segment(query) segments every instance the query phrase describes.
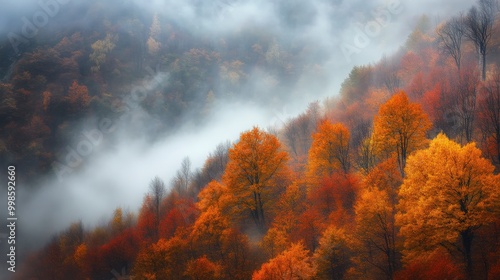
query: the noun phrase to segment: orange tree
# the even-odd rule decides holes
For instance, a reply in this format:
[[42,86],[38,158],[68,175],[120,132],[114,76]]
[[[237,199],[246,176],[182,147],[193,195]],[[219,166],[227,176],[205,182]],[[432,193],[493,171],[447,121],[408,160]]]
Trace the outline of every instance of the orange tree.
[[232,216],[236,216],[250,212],[252,219],[255,223],[258,229],[263,233],[266,228],[266,212],[272,208],[273,198],[280,194],[285,188],[287,182],[288,170],[287,166],[288,154],[282,150],[281,144],[277,138],[273,135],[265,132],[254,126],[252,130],[242,133],[238,143],[233,146],[229,151],[229,160],[223,178],[223,182],[227,188],[224,201]]
[[396,153],[400,171],[403,177],[407,157],[411,152],[423,147],[426,142],[426,133],[431,127],[431,123],[419,104],[410,102],[406,94],[402,91],[393,96],[384,104],[380,108],[378,114],[374,119],[374,137],[380,150],[379,152],[389,154]]
[[333,124],[327,120],[324,120],[319,126],[317,132],[312,135],[313,141],[309,153],[308,167],[309,177],[316,182],[321,181],[324,177],[331,176],[335,171],[340,170],[347,174],[350,168],[349,147],[350,137],[350,133],[347,127],[340,123]]

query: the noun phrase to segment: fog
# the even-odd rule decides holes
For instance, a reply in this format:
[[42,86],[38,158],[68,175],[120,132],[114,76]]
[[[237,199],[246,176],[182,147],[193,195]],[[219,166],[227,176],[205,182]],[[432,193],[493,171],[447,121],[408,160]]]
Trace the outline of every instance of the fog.
[[[279,88],[262,80],[268,76],[266,69],[253,69],[241,91],[258,92],[258,98],[254,99],[255,95],[230,101],[219,100],[201,125],[185,118],[181,125],[150,143],[144,135],[155,129],[155,124],[158,120],[137,108],[126,113],[126,117],[114,121],[115,131],[103,135],[104,141],[113,145],[96,145],[88,156],[83,157],[82,163],[60,178],[53,172],[42,178],[36,186],[20,186],[18,211],[19,223],[18,242],[23,249],[37,248],[49,239],[51,235],[62,230],[72,222],[80,220],[87,229],[110,217],[116,206],[137,212],[148,189],[149,181],[157,175],[168,184],[180,166],[182,159],[187,156],[191,159],[194,168],[200,168],[207,156],[217,144],[227,140],[235,141],[240,133],[254,126],[264,128],[278,126],[288,119],[304,111],[308,103],[338,94],[341,84],[355,65],[374,63],[383,56],[392,54],[402,46],[421,15],[426,14],[432,23],[469,8],[473,3],[469,1],[382,1],[343,1],[339,0],[291,1],[238,0],[198,1],[157,0],[145,2],[137,0],[115,0],[118,9],[107,11],[109,18],[120,14],[119,6],[125,4],[137,6],[137,13],[143,13],[146,19],[156,13],[175,22],[193,34],[205,38],[227,38],[251,26],[264,29],[273,35],[282,48],[305,46],[307,70],[301,73],[292,91],[273,95]],[[9,44],[8,34],[22,32],[23,17],[30,18],[41,9],[38,1],[33,0],[3,2],[0,15],[0,44]],[[83,0],[61,1],[59,13],[49,19],[48,23],[40,32],[52,32],[61,26],[85,26],[85,19],[94,17],[91,9],[78,20],[72,20],[76,8],[86,4]],[[93,128],[84,120],[81,125],[83,130]],[[75,139],[69,147],[76,147],[81,139]],[[368,30],[369,34],[359,35],[360,30]],[[216,49],[222,48],[218,41],[213,44]],[[373,25],[379,19],[378,27]],[[3,192],[0,197],[5,201]]]

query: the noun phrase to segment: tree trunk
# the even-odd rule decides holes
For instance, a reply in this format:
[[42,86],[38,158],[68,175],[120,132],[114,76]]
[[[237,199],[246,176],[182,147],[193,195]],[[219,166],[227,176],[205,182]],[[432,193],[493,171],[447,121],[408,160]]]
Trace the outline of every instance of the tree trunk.
[[482,81],[485,81],[486,77],[486,52],[482,53]]
[[467,229],[461,233],[463,249],[463,252],[466,270],[467,279],[471,280],[474,279],[473,273],[472,250],[472,243],[474,235],[471,229]]

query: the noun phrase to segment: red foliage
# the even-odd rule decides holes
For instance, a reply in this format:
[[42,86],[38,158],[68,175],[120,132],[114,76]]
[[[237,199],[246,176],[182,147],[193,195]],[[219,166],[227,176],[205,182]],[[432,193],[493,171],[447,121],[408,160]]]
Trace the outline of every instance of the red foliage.
[[179,227],[186,227],[194,223],[197,215],[197,210],[194,203],[192,199],[186,199],[176,198],[172,204],[173,207],[170,208],[167,213],[160,221],[159,229],[161,238],[165,238],[167,239],[173,236]]
[[315,208],[311,207],[304,212],[299,218],[297,227],[295,231],[291,233],[291,238],[293,242],[301,241],[301,239],[309,250],[314,251],[318,245],[318,241],[323,231],[326,227],[325,223],[322,222],[321,213]]
[[441,105],[441,92],[442,92],[440,84],[436,84],[433,89],[427,91],[423,94],[421,102],[422,106],[424,110],[428,115],[430,120],[434,122],[440,118],[439,114],[440,114],[439,110]]
[[491,267],[488,273],[488,279],[500,279],[500,262],[497,263],[497,264]]
[[151,206],[151,198],[148,194],[144,199],[143,204],[140,210],[137,223],[137,229],[141,237],[141,239],[148,243],[153,242],[153,239],[156,235],[157,227],[156,229],[155,214],[153,209]]
[[454,279],[454,280],[465,279],[460,269],[451,259],[448,254],[441,251],[436,251],[426,258],[422,258],[414,261],[408,265],[407,265],[405,269],[395,274],[395,280],[431,280]]
[[130,267],[132,263],[135,259],[139,251],[140,247],[140,239],[138,234],[135,229],[126,229],[121,233],[107,243],[103,245],[99,248],[99,252],[102,257],[102,260],[107,266],[118,270],[125,266]]
[[341,210],[345,210],[352,213],[358,188],[359,182],[355,175],[350,174],[334,173],[332,176],[324,178],[319,188],[309,193],[308,198],[313,208],[314,208],[326,218],[334,211]]

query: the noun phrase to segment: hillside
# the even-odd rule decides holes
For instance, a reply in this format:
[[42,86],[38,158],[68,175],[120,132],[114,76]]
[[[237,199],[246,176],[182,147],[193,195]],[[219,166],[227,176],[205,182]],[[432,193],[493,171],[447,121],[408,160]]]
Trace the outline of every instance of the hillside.
[[[306,111],[285,120],[278,127],[255,127],[241,132],[234,142],[222,138],[199,169],[186,157],[169,183],[158,176],[141,184],[148,189],[137,212],[122,204],[104,221],[88,226],[85,221],[76,221],[41,247],[23,258],[13,279],[446,279],[499,279],[500,271],[500,3],[490,0],[479,0],[468,9],[436,22],[425,15],[415,20],[404,44],[375,63],[354,66],[336,93],[308,105]],[[102,119],[119,120],[131,133],[103,139],[105,148],[119,143],[120,138],[143,134],[151,147],[187,123],[197,128],[210,126],[211,114],[223,104],[250,99],[259,107],[280,108],[286,99],[303,100],[303,89],[331,88],[330,75],[324,73],[321,49],[312,41],[275,36],[276,30],[255,24],[230,34],[197,32],[160,13],[136,14],[133,3],[126,1],[112,18],[107,4],[93,5],[82,4],[79,15],[69,14],[93,27],[88,29],[70,25],[55,36],[39,36],[34,43],[24,44],[17,54],[9,45],[0,46],[4,58],[0,69],[1,117],[0,151],[5,164],[14,162],[35,181],[52,171],[61,172],[66,154],[60,149],[79,138],[82,130],[107,126]],[[298,6],[299,12],[280,20],[284,26],[307,26],[311,10]],[[220,12],[197,5],[199,14]]]

